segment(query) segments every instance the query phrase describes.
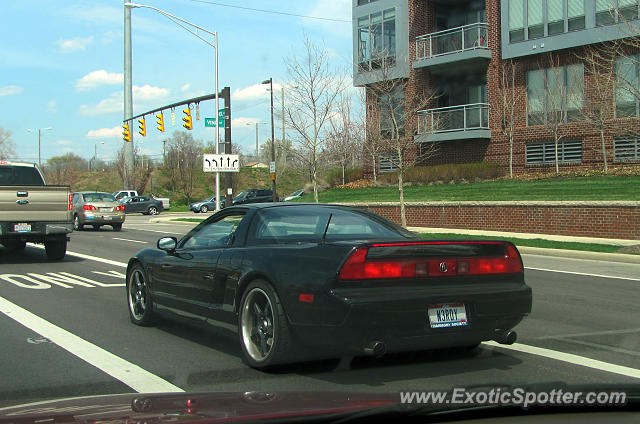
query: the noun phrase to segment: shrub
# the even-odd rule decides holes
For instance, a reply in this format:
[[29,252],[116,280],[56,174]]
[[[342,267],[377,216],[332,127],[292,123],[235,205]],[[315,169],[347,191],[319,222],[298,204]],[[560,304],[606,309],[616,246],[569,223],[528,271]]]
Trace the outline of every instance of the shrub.
[[[327,184],[331,187],[334,187],[343,184],[342,179],[342,168],[336,168],[328,171],[326,179]],[[362,179],[364,174],[363,172],[363,168],[349,168],[345,170],[345,183],[356,181]]]
[[[404,183],[421,184],[425,184],[456,181],[454,182],[468,181],[472,182],[478,179],[482,180],[498,178],[504,175],[504,171],[500,165],[495,163],[477,162],[479,163],[459,164],[445,164],[441,165],[413,167],[409,168],[405,171],[404,178]],[[397,184],[397,172],[379,174],[379,179],[381,183],[390,185]]]

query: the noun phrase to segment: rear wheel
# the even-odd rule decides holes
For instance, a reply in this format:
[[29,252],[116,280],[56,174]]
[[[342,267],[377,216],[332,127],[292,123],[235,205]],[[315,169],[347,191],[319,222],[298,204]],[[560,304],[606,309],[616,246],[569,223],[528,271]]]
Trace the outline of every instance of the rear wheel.
[[81,223],[78,215],[75,215],[74,218],[74,230],[78,231],[81,230],[82,230],[83,226]]
[[200,208],[200,212],[204,213],[208,212],[208,207],[206,205],[202,205]]
[[101,226],[99,225],[93,225],[93,229],[95,230],[99,230]]
[[158,212],[158,208],[154,206],[150,206],[147,212],[150,215],[156,215],[160,212]]
[[147,283],[146,273],[141,264],[137,263],[132,266],[127,278],[126,289],[127,287],[127,300],[130,318],[134,324],[142,326],[147,326],[152,324],[154,320],[150,292]]
[[66,253],[67,243],[66,238],[57,238],[55,239],[50,239],[45,241],[45,249],[48,259],[53,260],[60,260],[64,258]]
[[280,301],[274,289],[265,280],[256,280],[249,284],[242,298],[239,323],[239,335],[244,359],[251,367],[262,369],[286,362],[292,358],[293,342],[287,319]]
[[121,222],[120,224],[114,224],[112,225],[113,231],[121,231],[122,227],[122,226]]

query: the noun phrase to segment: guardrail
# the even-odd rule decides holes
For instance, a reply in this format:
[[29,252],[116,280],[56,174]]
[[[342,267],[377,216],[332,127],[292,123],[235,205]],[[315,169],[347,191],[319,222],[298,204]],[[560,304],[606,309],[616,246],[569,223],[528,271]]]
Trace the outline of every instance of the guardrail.
[[418,111],[418,134],[447,132],[456,131],[462,131],[476,129],[489,129],[489,115],[490,105],[486,103],[471,104],[452,106]]
[[447,54],[461,52],[466,50],[481,49],[488,49],[487,39],[488,37],[488,24],[481,22],[476,23],[423,35],[416,38],[416,59],[419,60]]

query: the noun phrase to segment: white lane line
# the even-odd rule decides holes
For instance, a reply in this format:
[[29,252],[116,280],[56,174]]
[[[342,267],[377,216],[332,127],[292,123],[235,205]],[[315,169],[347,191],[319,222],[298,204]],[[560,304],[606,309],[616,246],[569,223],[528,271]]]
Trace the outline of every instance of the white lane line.
[[148,232],[161,233],[166,235],[171,234],[175,234],[180,232],[172,232],[166,231],[152,230],[142,229],[129,227],[128,230],[132,230]]
[[549,272],[560,273],[585,276],[613,279],[617,279],[633,281],[640,281],[640,279],[638,278],[623,277],[607,275],[586,273],[570,271],[556,270],[531,267],[525,267],[526,270],[531,270]]
[[86,362],[125,384],[137,392],[144,393],[177,392],[183,392],[184,390],[153,374],[57,326],[0,296],[0,312],[24,326],[46,338]]
[[561,339],[571,337],[587,337],[592,336],[607,335],[624,334],[629,333],[640,332],[640,328],[628,328],[630,329],[608,330],[592,332],[577,333],[556,335],[542,336],[536,337],[536,339]]
[[114,240],[118,240],[123,241],[136,243],[147,244],[150,242],[135,240],[120,238],[113,237],[112,239]]
[[602,344],[583,341],[565,338],[561,339],[556,339],[559,341],[577,344],[585,346],[590,347],[596,348],[600,350],[607,350],[628,355],[640,357],[640,352],[634,351],[627,349]]
[[512,350],[539,356],[569,363],[629,377],[640,379],[640,370],[624,366],[609,363],[573,354],[556,351],[549,349],[543,348],[517,343],[510,345],[503,345],[494,341],[482,342],[485,345],[502,349]]
[[[127,263],[120,262],[102,258],[84,254],[75,252],[67,251],[66,254],[72,256],[78,257],[84,259],[91,260],[107,264],[125,268],[127,267]],[[31,244],[30,242],[29,246],[44,249],[44,246],[37,244]]]

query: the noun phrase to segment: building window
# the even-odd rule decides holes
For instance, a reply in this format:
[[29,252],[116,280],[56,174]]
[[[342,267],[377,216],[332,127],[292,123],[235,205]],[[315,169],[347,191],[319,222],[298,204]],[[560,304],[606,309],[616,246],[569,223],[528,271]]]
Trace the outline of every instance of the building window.
[[611,25],[617,22],[621,22],[638,19],[640,6],[638,0],[596,0],[596,25],[598,26]]
[[527,113],[528,125],[541,125],[560,122],[572,122],[580,120],[584,101],[584,75],[583,64],[576,64],[567,66],[527,71]]
[[388,154],[379,156],[379,172],[392,172],[399,171],[395,161],[396,157],[393,153]]
[[380,96],[380,136],[385,139],[397,138],[404,136],[405,116],[404,93],[400,88],[392,94],[384,94]]
[[358,6],[370,3],[378,0],[358,0]]
[[395,9],[388,9],[381,12],[374,13],[370,15],[358,18],[358,60],[361,71],[365,71],[380,68],[384,60],[388,66],[395,64],[396,48],[396,44]]
[[614,139],[614,157],[615,161],[625,162],[632,161],[640,161],[640,138],[623,138],[619,139]]
[[[526,165],[540,165],[555,164],[555,144],[552,140],[546,142],[526,143]],[[580,163],[582,160],[582,141],[560,140],[558,143],[558,163]]]
[[640,116],[640,55],[635,56],[621,57],[616,60],[616,117],[625,117]]
[[560,34],[569,31],[585,29],[585,0],[509,0],[508,6],[509,38],[510,43]]

